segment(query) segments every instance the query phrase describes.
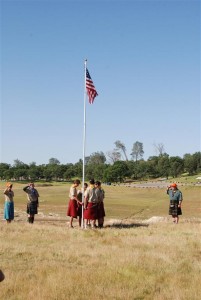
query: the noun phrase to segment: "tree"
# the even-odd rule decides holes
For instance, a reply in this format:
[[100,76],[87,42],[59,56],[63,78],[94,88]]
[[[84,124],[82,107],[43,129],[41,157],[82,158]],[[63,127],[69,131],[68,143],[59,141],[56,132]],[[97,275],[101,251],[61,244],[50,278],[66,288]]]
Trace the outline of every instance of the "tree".
[[152,156],[150,157],[149,157],[147,161],[147,165],[148,169],[147,168],[148,175],[152,178],[156,178],[160,176],[160,173],[158,169],[158,165],[159,157],[157,156]]
[[166,154],[162,154],[159,156],[158,163],[158,167],[159,175],[168,178],[168,177],[170,173],[170,166],[169,155],[165,153]]
[[53,172],[55,180],[63,180],[65,172],[66,172],[66,166],[62,164],[63,165],[54,165]]
[[64,174],[66,170],[66,167],[64,165],[54,164],[49,164],[45,166],[47,167],[46,168],[44,172],[46,179],[46,181],[48,177],[51,181],[53,179],[57,181],[58,180],[63,179]]
[[3,176],[4,179],[9,180],[14,177],[14,173],[13,169],[8,169],[4,171]]
[[59,171],[59,172],[61,172],[56,174],[60,176],[59,177],[67,180],[71,180],[71,178],[75,176],[75,169],[73,164],[71,163],[69,163],[65,165],[61,165]]
[[13,172],[13,177],[18,180],[24,180],[28,178],[28,174],[29,166],[18,159],[14,160],[14,163],[12,168]]
[[75,176],[75,171],[73,166],[69,166],[63,175],[64,178],[68,180],[72,180],[70,179]]
[[35,163],[34,161],[30,163],[29,166],[30,168],[35,167],[36,167],[36,161]]
[[133,159],[137,162],[140,158],[142,158],[144,153],[143,148],[143,143],[142,143],[138,141],[136,141],[133,145],[132,151],[131,155]]
[[38,174],[38,178],[44,179],[45,178],[44,174],[45,168],[46,170],[46,165],[44,164],[42,165],[40,165],[36,167],[37,169]]
[[86,167],[86,174],[85,174],[87,179],[89,180],[93,178],[96,179],[100,180],[102,181],[104,177],[104,173],[107,168],[107,165],[103,164],[88,164]]
[[85,159],[85,165],[87,165],[90,159],[90,156],[86,156]]
[[35,181],[35,180],[39,179],[40,175],[40,172],[38,168],[36,166],[35,168],[31,168],[28,170],[27,175],[31,181]]
[[174,176],[172,177],[177,177],[183,173],[184,169],[184,164],[183,159],[178,156],[174,156],[176,157],[170,157],[170,175]]
[[201,170],[201,152],[197,152],[193,154],[193,158],[196,163],[197,166],[196,171],[196,172],[200,172]]
[[164,144],[162,143],[157,143],[159,144],[154,143],[154,146],[157,153],[158,151],[159,155],[159,156],[163,155],[164,151],[165,151]]
[[120,141],[118,140],[114,143],[116,147],[115,151],[119,152],[118,151],[118,150],[122,151],[125,157],[126,161],[128,161],[128,158],[126,153],[126,149],[125,145]]
[[184,158],[184,165],[185,171],[186,171],[190,174],[188,175],[193,175],[194,173],[195,167],[193,162],[193,158],[191,154],[185,154],[183,158]]
[[129,171],[129,176],[132,180],[133,179],[137,180],[139,175],[139,168],[137,163],[133,161],[129,161],[128,163]]
[[52,169],[48,168],[48,164],[44,169],[43,171],[43,175],[46,181],[51,181],[53,177],[53,174]]
[[81,178],[82,177],[83,165],[83,160],[81,159],[76,163],[74,165],[74,169],[75,175],[77,178]]
[[60,164],[60,161],[56,158],[50,158],[49,160],[49,164],[52,165],[56,165]]
[[104,172],[104,181],[110,182],[121,182],[128,176],[129,172],[128,164],[124,161],[116,161],[114,164],[107,167]]
[[108,156],[109,160],[109,162],[113,164],[115,161],[119,161],[121,159],[121,155],[120,152],[114,149],[113,151],[109,151],[105,154]]
[[148,174],[147,169],[148,171],[148,166],[146,161],[142,160],[141,160],[137,163],[138,167],[138,173],[137,175],[139,179],[144,179],[146,178]]
[[184,160],[184,165],[185,171],[186,171],[190,174],[188,175],[193,175],[200,171],[201,165],[201,152],[197,152],[192,155],[190,154],[185,154],[183,158]]
[[10,165],[6,163],[0,163],[0,178],[1,180],[5,178],[4,175],[5,175],[5,171],[9,171],[10,167]]
[[102,151],[100,152],[95,152],[90,155],[88,162],[88,164],[104,164],[106,162],[106,158],[103,152]]
[[15,161],[14,159],[14,162],[13,167],[16,169],[20,168],[18,169],[29,169],[29,166],[18,159],[16,159]]
[[28,173],[27,169],[16,168],[14,171],[14,175],[13,175],[16,180],[23,180],[28,179]]
[[128,162],[129,170],[129,174],[130,178],[137,180],[137,179],[141,179],[147,177],[148,173],[148,165],[146,161],[142,160],[138,161],[140,162],[130,161]]

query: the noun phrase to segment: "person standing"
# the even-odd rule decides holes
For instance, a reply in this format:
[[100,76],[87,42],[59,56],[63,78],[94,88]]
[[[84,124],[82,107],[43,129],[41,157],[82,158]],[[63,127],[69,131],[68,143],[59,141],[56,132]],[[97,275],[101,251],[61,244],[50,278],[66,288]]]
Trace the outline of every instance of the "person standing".
[[98,227],[101,228],[103,228],[105,214],[104,203],[105,193],[101,186],[101,182],[100,181],[96,181],[95,183],[96,191],[100,192],[99,193],[98,198],[99,196],[99,200],[97,208]]
[[83,208],[82,198],[83,192],[84,194],[86,190],[88,186],[88,184],[86,183],[84,183],[84,192],[83,189],[82,189],[77,192],[78,206],[77,211],[77,215],[79,218],[79,225],[81,228],[82,214],[82,206]]
[[84,215],[85,225],[85,229],[87,228],[87,224],[88,220],[92,220],[92,222],[91,227],[95,229],[96,225],[95,223],[97,218],[97,206],[99,201],[100,193],[100,192],[96,190],[95,186],[95,182],[93,178],[91,181],[90,179],[90,184],[88,188],[87,188],[85,192],[84,207]]
[[74,180],[73,184],[70,189],[69,194],[69,200],[67,212],[67,216],[70,216],[70,228],[73,228],[73,218],[77,218],[78,214],[78,202],[80,202],[77,197],[77,188],[80,184],[80,180],[79,179],[75,179],[77,180]]
[[6,218],[7,223],[11,223],[12,220],[14,220],[14,203],[13,199],[14,197],[14,193],[12,189],[12,185],[10,182],[6,184],[6,189],[4,191],[5,198],[4,215],[5,220]]
[[34,217],[38,212],[39,202],[38,197],[39,199],[39,194],[37,190],[36,191],[35,186],[33,182],[32,182],[29,184],[30,185],[23,188],[24,192],[28,193],[27,194],[27,197],[28,201],[27,206],[28,222],[33,224],[34,222]]
[[183,198],[182,193],[178,188],[176,183],[172,183],[167,189],[167,193],[169,196],[170,201],[169,208],[169,215],[172,215],[173,221],[173,222],[177,224],[179,221],[179,215],[182,215],[181,205],[182,205]]

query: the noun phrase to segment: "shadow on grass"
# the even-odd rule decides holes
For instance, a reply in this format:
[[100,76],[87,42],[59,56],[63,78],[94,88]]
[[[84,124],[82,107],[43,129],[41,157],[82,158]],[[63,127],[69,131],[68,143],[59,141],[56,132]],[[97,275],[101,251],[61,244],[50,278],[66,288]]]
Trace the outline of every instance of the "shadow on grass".
[[0,282],[4,280],[5,278],[5,277],[4,273],[0,270]]
[[124,229],[128,228],[126,229],[141,227],[148,227],[149,225],[150,224],[136,223],[128,223],[130,224],[125,223],[121,222],[123,223],[118,223],[108,224],[103,227],[106,228],[113,228]]

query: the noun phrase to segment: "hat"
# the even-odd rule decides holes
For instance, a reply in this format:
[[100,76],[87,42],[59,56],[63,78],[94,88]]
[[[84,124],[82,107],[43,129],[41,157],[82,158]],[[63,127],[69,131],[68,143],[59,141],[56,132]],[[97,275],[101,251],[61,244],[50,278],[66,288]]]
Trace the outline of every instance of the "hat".
[[6,187],[8,187],[12,186],[12,183],[11,182],[7,182],[6,185]]
[[177,184],[175,183],[173,183],[169,186],[177,188]]

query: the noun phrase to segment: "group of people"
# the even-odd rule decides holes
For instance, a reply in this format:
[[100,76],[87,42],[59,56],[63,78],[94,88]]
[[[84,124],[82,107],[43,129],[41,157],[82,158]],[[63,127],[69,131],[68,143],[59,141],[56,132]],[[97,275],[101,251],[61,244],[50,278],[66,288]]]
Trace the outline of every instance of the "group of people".
[[[38,213],[39,199],[39,194],[37,190],[35,188],[34,183],[30,183],[29,185],[23,188],[24,192],[26,192],[27,196],[27,201],[28,199],[27,206],[28,222],[30,223],[34,223],[34,215]],[[13,185],[9,182],[6,184],[6,188],[4,191],[5,200],[4,213],[4,219],[6,219],[7,223],[11,223],[12,220],[14,220],[14,202],[13,197],[14,199],[14,193],[12,189]]]
[[[70,227],[73,227],[73,219],[78,217],[80,227],[82,224],[82,216],[84,219],[84,224],[85,228],[90,227],[97,227],[102,228],[104,223],[105,211],[103,202],[105,195],[104,191],[101,186],[101,182],[99,181],[90,180],[89,187],[87,183],[84,183],[84,189],[76,190],[80,184],[80,180],[76,179],[70,189],[69,196],[70,200],[69,201],[67,212],[67,216],[70,216]],[[33,182],[27,186],[23,188],[24,191],[27,195],[27,211],[28,217],[27,221],[33,224],[35,215],[38,213],[39,201],[39,194],[35,187]],[[4,191],[5,200],[4,213],[4,218],[9,224],[14,218],[14,193],[12,189],[13,185],[9,182],[8,182]]]
[[[90,227],[94,228],[98,227],[99,228],[103,228],[105,214],[104,203],[105,193],[101,186],[101,182],[99,181],[90,180],[89,185],[86,183],[84,183],[84,188],[78,190],[78,186],[80,185],[80,180],[76,179],[73,183],[70,189],[69,196],[69,201],[68,205],[67,214],[70,218],[70,227],[73,228],[73,218],[79,219],[79,226],[81,226],[83,216],[83,224],[84,228]],[[172,183],[167,189],[167,193],[169,196],[170,201],[169,204],[169,215],[172,215],[173,221],[176,225],[179,221],[179,215],[182,215],[181,207],[183,199],[182,192],[178,188],[176,183]],[[27,186],[23,188],[24,192],[27,194],[27,211],[28,217],[27,222],[34,224],[34,216],[38,213],[39,201],[39,194],[35,187],[33,182]],[[13,185],[9,182],[8,182],[4,191],[5,200],[4,213],[4,218],[9,224],[14,218],[14,193],[12,189]]]
[[90,180],[89,187],[87,183],[84,183],[84,189],[78,190],[77,189],[80,184],[80,180],[76,179],[70,189],[69,196],[69,202],[67,212],[67,214],[70,218],[70,227],[73,228],[73,219],[79,217],[79,226],[81,226],[82,216],[84,221],[83,226],[85,229],[89,227],[96,228],[103,228],[105,214],[104,203],[105,193],[101,186],[101,182],[93,179]]

